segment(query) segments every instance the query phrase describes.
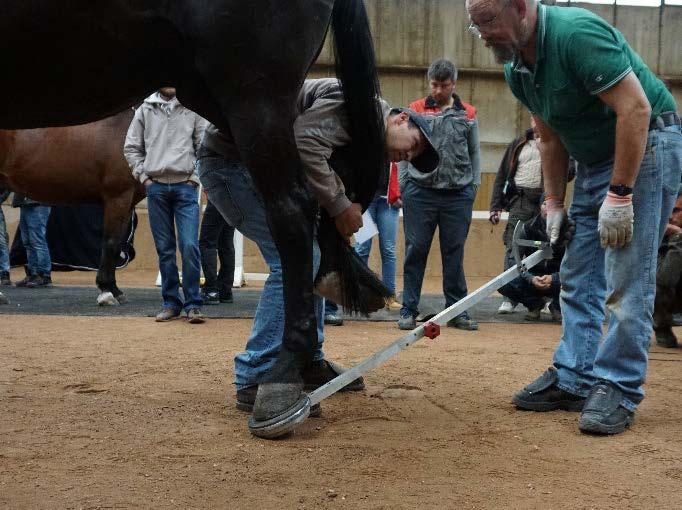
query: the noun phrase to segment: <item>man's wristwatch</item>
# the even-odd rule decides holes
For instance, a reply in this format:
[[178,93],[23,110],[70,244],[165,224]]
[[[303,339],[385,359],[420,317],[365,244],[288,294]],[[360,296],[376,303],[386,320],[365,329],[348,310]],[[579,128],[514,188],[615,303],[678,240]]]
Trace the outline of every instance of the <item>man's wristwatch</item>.
[[633,188],[622,184],[614,185],[613,184],[609,186],[609,191],[619,196],[624,197],[633,193]]

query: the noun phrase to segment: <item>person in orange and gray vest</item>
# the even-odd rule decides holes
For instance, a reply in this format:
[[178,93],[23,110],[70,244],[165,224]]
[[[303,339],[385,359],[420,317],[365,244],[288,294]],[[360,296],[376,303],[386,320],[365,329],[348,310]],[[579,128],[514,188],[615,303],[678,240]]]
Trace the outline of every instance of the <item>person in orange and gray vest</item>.
[[[412,110],[425,115],[432,128],[432,133],[440,158],[440,165],[430,173],[419,172],[412,164],[403,161],[398,165],[400,188],[403,205],[403,221],[405,240],[402,305],[398,329],[409,330],[415,328],[427,259],[436,227],[438,227],[443,271],[443,291],[446,308],[468,295],[463,265],[464,247],[471,222],[474,199],[480,184],[480,149],[476,108],[462,101],[454,91],[457,78],[457,70],[452,62],[440,58],[432,63],[427,73],[431,94],[410,104]],[[466,330],[478,330],[478,325],[466,311],[447,322],[448,326]]]

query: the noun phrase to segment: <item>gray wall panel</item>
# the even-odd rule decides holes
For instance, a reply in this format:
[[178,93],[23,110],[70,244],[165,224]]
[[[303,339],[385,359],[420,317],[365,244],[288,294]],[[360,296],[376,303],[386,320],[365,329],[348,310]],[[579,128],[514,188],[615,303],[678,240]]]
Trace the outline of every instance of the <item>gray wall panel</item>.
[[682,6],[665,6],[662,18],[661,43],[660,68],[659,72],[664,75],[675,75],[679,77],[682,75]]
[[660,12],[658,8],[627,6],[617,6],[617,27],[623,34],[632,48],[640,55],[650,69],[658,73],[658,54],[659,20]]

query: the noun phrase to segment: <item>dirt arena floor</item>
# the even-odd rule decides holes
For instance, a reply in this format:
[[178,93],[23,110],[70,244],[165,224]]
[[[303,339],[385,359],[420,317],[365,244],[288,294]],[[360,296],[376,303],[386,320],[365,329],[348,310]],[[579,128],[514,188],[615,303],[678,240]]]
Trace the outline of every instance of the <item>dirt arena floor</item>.
[[[539,414],[515,411],[508,401],[511,393],[547,367],[560,327],[552,324],[483,324],[477,333],[446,329],[437,340],[424,340],[366,376],[367,388],[363,393],[335,395],[322,403],[322,417],[308,420],[295,434],[283,440],[267,441],[251,437],[246,426],[247,416],[234,408],[231,357],[243,344],[250,327],[250,320],[211,320],[195,327],[181,321],[158,325],[148,318],[2,316],[0,351],[0,508],[354,508],[430,508],[549,509],[634,508],[669,509],[682,507],[682,350],[652,349],[648,395],[631,430],[617,437],[590,437],[577,432],[577,414],[562,412]],[[386,323],[350,322],[345,326],[328,330],[327,357],[350,366],[394,339],[398,330]]]

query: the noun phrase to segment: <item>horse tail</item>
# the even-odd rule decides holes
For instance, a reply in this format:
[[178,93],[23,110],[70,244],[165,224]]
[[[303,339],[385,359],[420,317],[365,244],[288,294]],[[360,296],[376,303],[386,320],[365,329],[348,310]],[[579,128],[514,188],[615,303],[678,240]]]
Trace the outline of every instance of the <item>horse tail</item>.
[[386,287],[373,271],[369,269],[353,248],[338,234],[333,219],[322,209],[318,237],[321,254],[321,260],[315,284],[316,293],[343,306],[345,312],[366,315],[384,308],[387,299],[393,296],[393,292]]
[[[341,82],[350,125],[350,134],[353,141],[343,152],[343,158],[332,157],[330,164],[341,178],[352,201],[362,204],[363,211],[369,206],[377,190],[385,163],[385,130],[383,116],[379,102],[380,90],[369,23],[363,0],[338,0],[334,3],[331,22],[334,38],[336,75]],[[355,251],[339,234],[332,219],[322,210],[318,237],[321,253],[321,263],[315,284],[316,292],[342,305],[347,312],[367,314],[384,307],[385,301],[392,293],[358,256]],[[334,163],[335,159],[343,160],[342,168]]]
[[338,0],[334,2],[331,20],[334,38],[334,49],[336,74],[342,85],[345,103],[350,122],[350,134],[352,138],[354,169],[358,187],[354,191],[356,196],[352,201],[360,203],[365,210],[372,200],[378,187],[385,164],[385,127],[382,110],[378,100],[380,96],[380,85],[376,67],[374,47],[368,19],[363,0]]

